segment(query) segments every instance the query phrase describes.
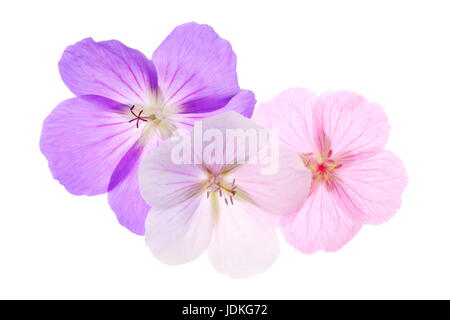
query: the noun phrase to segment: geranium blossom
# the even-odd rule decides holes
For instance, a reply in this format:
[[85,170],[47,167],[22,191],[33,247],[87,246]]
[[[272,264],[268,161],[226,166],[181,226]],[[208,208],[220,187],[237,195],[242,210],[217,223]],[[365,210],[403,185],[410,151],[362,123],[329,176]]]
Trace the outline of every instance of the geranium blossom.
[[[140,184],[143,197],[152,207],[146,222],[146,241],[154,256],[166,264],[182,264],[193,260],[207,250],[211,262],[218,271],[233,277],[245,277],[264,271],[272,265],[279,252],[279,245],[273,217],[291,214],[299,210],[309,191],[311,180],[311,174],[298,159],[297,154],[285,148],[280,149],[278,160],[279,170],[266,175],[261,174],[261,169],[266,166],[260,162],[252,162],[253,157],[260,154],[265,149],[260,146],[252,152],[248,147],[241,164],[235,162],[240,158],[237,152],[231,154],[223,164],[207,162],[204,157],[202,163],[196,164],[193,159],[199,159],[202,151],[192,150],[191,163],[176,164],[171,157],[177,142],[166,140],[159,148],[144,159],[139,171]],[[252,121],[234,112],[229,112],[202,121],[203,130],[214,129],[220,131],[224,138],[228,129],[260,130]],[[224,150],[228,148],[230,141],[226,139],[222,146]],[[202,150],[206,150],[207,143],[203,142]]]
[[189,132],[194,120],[229,110],[234,110],[246,116],[251,116],[255,102],[253,92],[239,89],[236,73],[236,58],[229,43],[218,36],[210,26],[190,23],[177,27],[154,52],[151,61],[140,52],[130,48],[116,40],[96,42],[89,37],[66,49],[59,64],[60,73],[64,82],[77,97],[65,101],[58,105],[44,122],[40,145],[43,153],[47,157],[52,174],[70,192],[77,195],[96,195],[108,192],[108,200],[120,223],[139,235],[144,233],[144,223],[149,207],[141,197],[138,188],[137,169],[143,155],[155,149],[161,141],[170,136],[175,130]]
[[298,213],[282,221],[282,230],[288,242],[302,252],[311,253],[319,250],[336,251],[349,241],[360,229],[363,224],[379,224],[391,218],[400,206],[402,193],[407,184],[407,176],[402,162],[391,152],[384,149],[389,133],[388,119],[380,106],[367,100],[359,95],[345,91],[327,93],[319,96],[305,89],[294,88],[277,95],[273,100],[261,105],[254,114],[255,120],[268,128],[279,128],[282,142],[298,153],[299,158],[310,170],[313,175],[313,180],[309,196],[305,204]]

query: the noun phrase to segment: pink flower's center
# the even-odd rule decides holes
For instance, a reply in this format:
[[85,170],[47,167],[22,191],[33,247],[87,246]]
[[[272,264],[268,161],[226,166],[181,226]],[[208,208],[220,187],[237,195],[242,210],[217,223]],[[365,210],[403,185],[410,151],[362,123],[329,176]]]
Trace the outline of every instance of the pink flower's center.
[[338,169],[342,167],[342,164],[337,162],[336,160],[332,158],[332,150],[328,150],[330,151],[320,154],[309,153],[301,154],[300,156],[304,163],[307,168],[312,172],[313,176],[313,181],[317,181],[330,182],[335,176]]
[[227,206],[229,204],[233,205],[234,203],[233,199],[235,196],[237,191],[236,190],[237,186],[236,185],[236,181],[234,178],[231,184],[227,185],[220,175],[210,173],[210,177],[208,181],[207,192],[207,198],[209,198],[212,194],[216,195],[220,198],[223,198]]

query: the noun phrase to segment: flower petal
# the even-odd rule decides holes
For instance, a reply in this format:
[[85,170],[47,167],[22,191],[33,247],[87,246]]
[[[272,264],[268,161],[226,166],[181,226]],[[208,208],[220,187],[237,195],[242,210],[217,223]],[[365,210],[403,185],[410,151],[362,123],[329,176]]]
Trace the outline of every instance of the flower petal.
[[377,104],[368,101],[363,97],[351,92],[339,91],[326,94],[320,96],[315,105],[314,111],[315,133],[319,150],[328,150],[332,149],[334,158],[351,159],[355,156],[374,153],[383,149],[386,143],[389,133],[389,125],[387,117],[382,108]]
[[[242,189],[249,196],[253,203],[268,213],[276,215],[288,215],[298,211],[306,200],[309,193],[311,182],[311,174],[309,170],[305,168],[299,156],[294,152],[285,148],[280,148],[279,153],[275,159],[271,159],[273,163],[267,163],[249,164],[243,165],[230,172],[228,179],[234,180],[239,189]],[[264,169],[269,171],[264,175]]]
[[110,206],[115,213],[117,218],[120,223],[134,233],[143,235],[145,231],[145,222],[150,206],[145,202],[140,193],[138,181],[138,167],[144,154],[156,147],[156,137],[146,147],[139,140],[132,146],[122,158],[112,174],[108,188],[108,199]]
[[150,205],[160,208],[167,208],[175,206],[182,202],[199,194],[202,187],[202,183],[206,182],[207,176],[201,166],[194,164],[178,164],[173,161],[172,156],[172,151],[179,142],[174,140],[166,140],[153,152],[144,157],[139,169],[139,183],[142,196]]
[[[222,172],[234,167],[238,164],[247,162],[258,154],[267,144],[268,140],[260,139],[261,133],[265,132],[268,138],[267,130],[258,125],[253,121],[234,111],[229,111],[225,113],[221,113],[205,119],[201,122],[202,126],[203,138],[201,151],[203,151],[202,159],[210,171],[217,173]],[[213,157],[205,157],[205,151],[214,141],[209,141],[205,139],[206,134],[212,132],[217,133],[217,138],[222,138],[222,159],[217,160]]]
[[350,164],[346,165],[339,169],[339,181],[336,187],[340,197],[341,206],[354,216],[361,219],[362,223],[376,224],[384,222],[390,219],[401,205],[401,196],[407,184],[407,175],[401,160],[389,151],[383,151],[371,157],[362,158],[354,161]]
[[137,50],[127,47],[120,42],[115,40],[96,42],[91,38],[87,38],[67,48],[64,53],[59,63],[60,73],[63,80],[72,92],[77,95],[84,95],[93,94],[102,96],[127,104],[147,104],[151,98],[152,92],[157,92],[157,75],[153,63]]
[[111,176],[122,157],[139,137],[140,131],[128,121],[124,114],[129,110],[128,106],[100,96],[80,96],[63,102],[55,108],[45,121],[43,127],[40,143],[41,150],[48,160],[50,169],[55,179],[59,180],[69,192],[79,195],[97,195],[107,191]]
[[286,146],[300,153],[314,152],[316,148],[313,132],[313,106],[318,97],[309,90],[300,88],[292,88],[278,94],[273,100],[260,104],[255,111],[253,118],[257,123],[268,129],[275,129],[279,130],[279,136],[282,143]]
[[349,242],[359,230],[361,226],[360,222],[355,222],[352,218],[345,214],[344,209],[340,207],[337,195],[327,190],[323,185],[319,185],[317,189],[313,191],[300,211],[295,216],[285,218],[290,220],[290,224],[284,224],[282,231],[288,243],[303,253],[313,253],[317,251],[322,250],[329,252],[336,251]]
[[193,23],[189,23],[177,26],[155,51],[152,58],[159,76],[159,84],[168,104],[181,106],[183,113],[198,113],[213,111],[226,105],[229,100],[239,91],[236,72],[236,58],[228,41],[221,39],[210,26]]
[[234,278],[242,278],[261,273],[270,268],[278,256],[280,251],[278,238],[275,229],[270,222],[266,214],[259,209],[251,205],[243,203],[238,203],[226,206],[224,202],[219,200],[220,208],[218,218],[208,250],[209,259],[218,272],[222,273]]
[[176,205],[168,209],[152,208],[147,218],[146,225],[146,242],[155,257],[164,263],[171,265],[187,263],[195,259],[202,254],[209,244],[213,227],[213,217],[210,205],[211,201],[205,197],[193,197]]
[[[216,113],[222,113],[230,111],[234,111],[248,118],[252,117],[256,101],[254,93],[252,91],[246,90],[241,89],[227,104],[224,108],[217,110]],[[207,116],[213,116],[211,114]]]
[[230,111],[234,111],[246,117],[251,118],[254,108],[256,101],[255,97],[253,92],[248,90],[240,90],[225,106],[212,112],[202,113],[182,114],[178,114],[173,116],[175,122],[178,130],[186,135],[190,135],[195,122],[216,115]]

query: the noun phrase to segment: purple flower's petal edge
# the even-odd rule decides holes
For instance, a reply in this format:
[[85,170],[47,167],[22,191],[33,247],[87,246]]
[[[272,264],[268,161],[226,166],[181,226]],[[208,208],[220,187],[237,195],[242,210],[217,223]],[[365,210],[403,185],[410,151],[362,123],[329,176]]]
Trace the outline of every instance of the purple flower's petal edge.
[[115,169],[111,177],[110,182],[108,188],[108,192],[111,191],[126,179],[129,174],[134,170],[136,170],[136,167],[140,159],[141,155],[145,148],[143,144],[138,140],[126,153],[122,158]]
[[69,192],[78,195],[95,195],[107,192],[110,179],[113,172],[123,156],[139,137],[139,133],[123,114],[128,111],[128,106],[103,97],[90,95],[77,97],[64,101],[56,107],[44,122],[40,142],[41,151],[45,155],[54,178],[64,185]]
[[172,32],[153,53],[152,60],[155,65],[159,78],[159,86],[168,104],[177,105],[182,107],[181,113],[200,113],[213,111],[226,105],[231,98],[237,93],[239,89],[236,72],[236,57],[229,42],[219,37],[217,33],[208,25],[201,25],[192,22],[178,26]]
[[234,111],[248,118],[252,117],[256,102],[255,96],[253,92],[248,90],[240,90],[224,107],[211,112],[203,113],[194,113],[190,115],[188,113],[186,116],[187,120],[197,120],[203,118],[207,118],[213,116],[230,111]]
[[87,38],[69,47],[65,50],[59,63],[59,68],[62,79],[69,89],[76,95],[87,95],[91,94],[103,96],[126,104],[146,104],[152,93],[157,93],[158,83],[156,69],[152,62],[148,59],[140,52],[134,49],[128,47],[116,40],[96,42],[91,38]]
[[150,207],[141,196],[138,181],[138,169],[144,154],[150,152],[151,146],[145,146],[141,141],[137,141],[128,151],[123,157],[112,174],[108,189],[108,201],[112,210],[114,211],[119,222],[135,234],[142,235],[145,233],[145,221]]

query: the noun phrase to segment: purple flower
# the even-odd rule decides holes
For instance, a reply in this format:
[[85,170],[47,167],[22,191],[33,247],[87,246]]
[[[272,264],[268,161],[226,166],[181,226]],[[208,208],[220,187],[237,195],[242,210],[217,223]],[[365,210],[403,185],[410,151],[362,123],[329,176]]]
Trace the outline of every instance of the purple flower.
[[253,92],[239,89],[236,72],[236,58],[228,41],[221,39],[210,26],[189,23],[177,27],[154,52],[151,61],[138,51],[130,48],[115,40],[96,42],[92,38],[85,39],[66,49],[59,63],[60,73],[64,82],[77,97],[62,102],[52,112],[44,122],[40,146],[49,163],[49,167],[54,177],[70,192],[77,195],[96,195],[108,192],[108,200],[120,223],[136,234],[144,234],[145,220],[150,207],[141,197],[138,184],[137,170],[143,155],[150,152],[175,131],[189,133],[195,120],[231,110],[238,112],[247,117],[252,115],[255,102]]

